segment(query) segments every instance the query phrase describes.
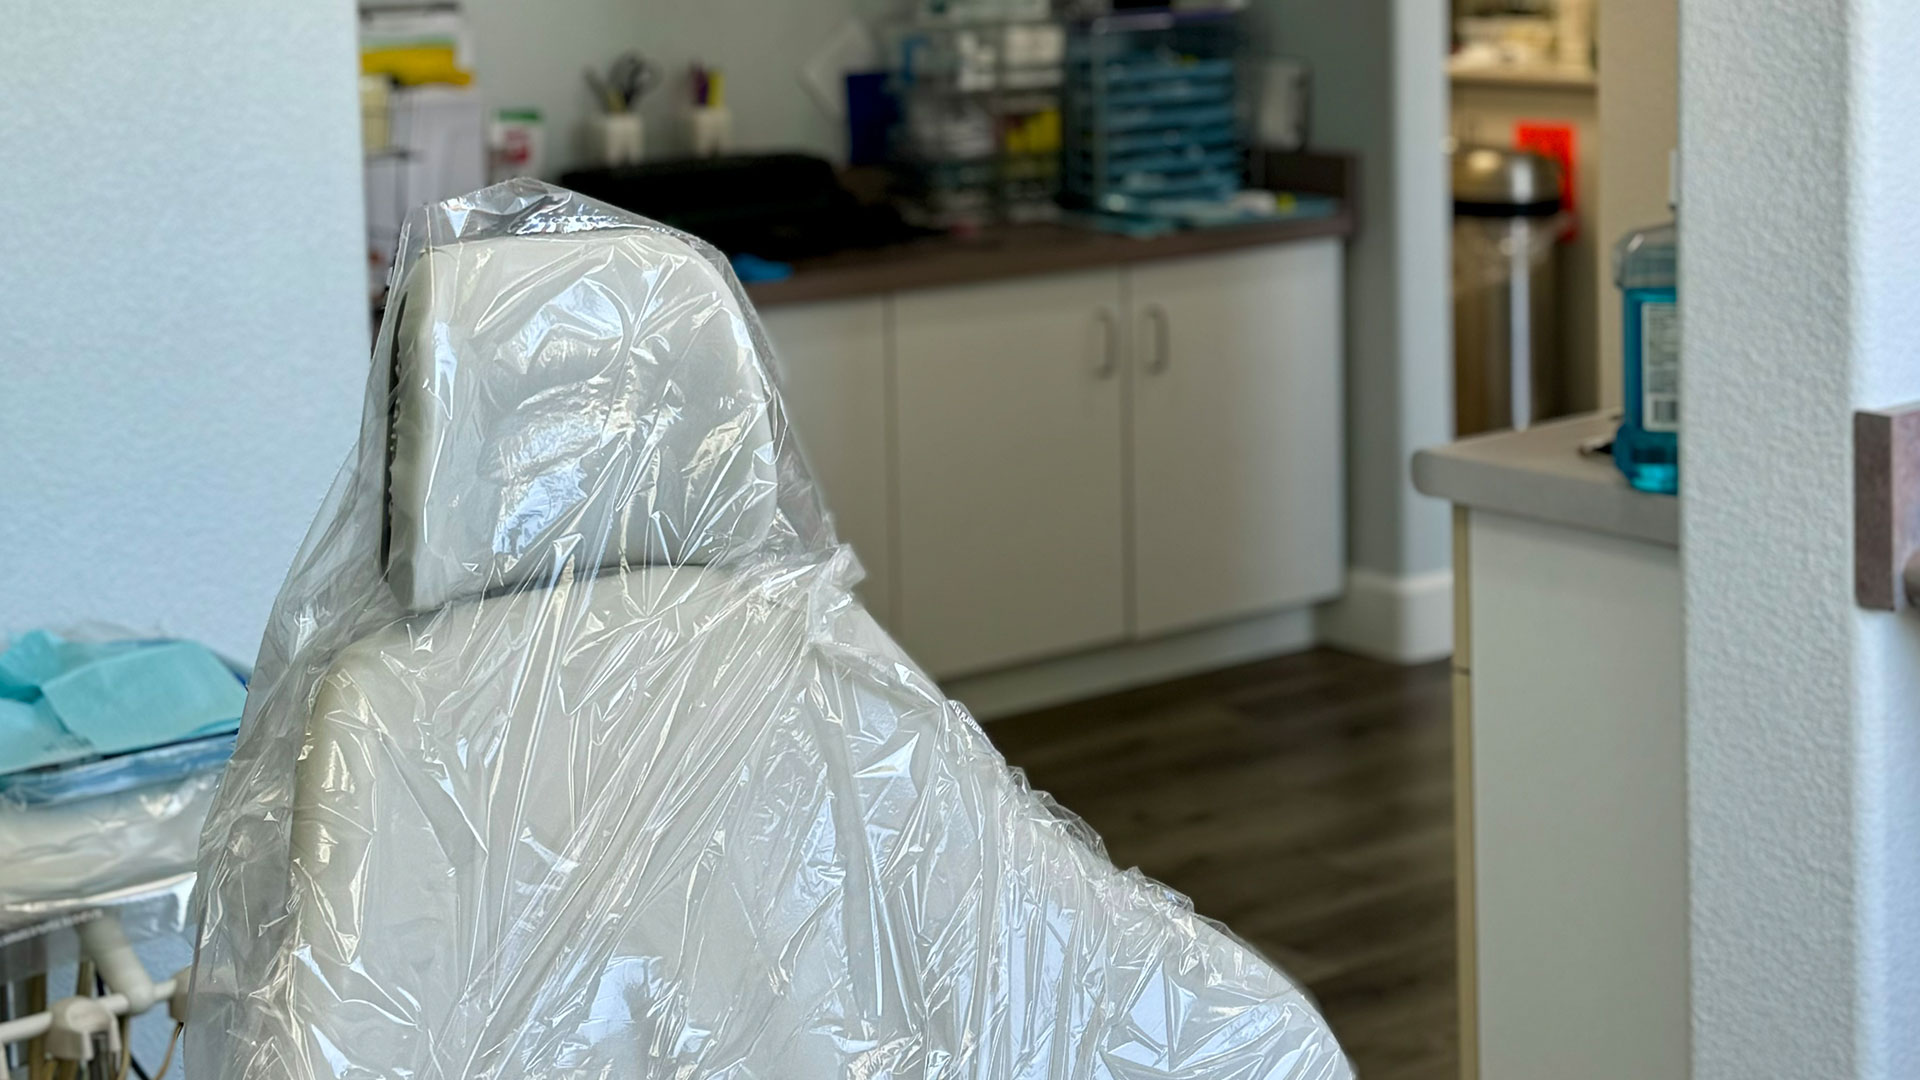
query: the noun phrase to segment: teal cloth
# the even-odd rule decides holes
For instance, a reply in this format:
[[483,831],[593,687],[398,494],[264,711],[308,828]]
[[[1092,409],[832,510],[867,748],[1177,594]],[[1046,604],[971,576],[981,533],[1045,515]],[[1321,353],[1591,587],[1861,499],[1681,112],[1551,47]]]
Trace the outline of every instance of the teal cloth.
[[40,687],[47,704],[64,728],[90,743],[97,753],[109,755],[177,741],[187,737],[236,729],[245,701],[245,691],[232,672],[209,649],[191,642],[180,641],[146,646],[101,657],[44,681]]
[[0,697],[0,774],[53,765],[94,755],[90,744],[69,732],[43,703],[33,704]]
[[35,630],[18,636],[0,656],[0,697],[31,703],[40,697],[42,684],[67,672],[99,659],[139,648],[143,642],[126,640],[94,643],[68,641],[46,630]]
[[219,658],[198,643],[174,641],[73,642],[41,629],[18,636],[0,656],[0,775],[101,755],[112,755],[235,730],[246,698],[243,686]]

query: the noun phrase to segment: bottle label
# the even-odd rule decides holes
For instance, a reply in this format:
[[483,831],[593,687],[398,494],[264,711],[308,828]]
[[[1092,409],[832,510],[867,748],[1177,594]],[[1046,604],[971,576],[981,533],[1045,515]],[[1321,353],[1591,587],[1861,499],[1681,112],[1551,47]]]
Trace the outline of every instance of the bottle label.
[[1641,427],[1648,432],[1677,432],[1680,426],[1679,401],[1680,325],[1676,302],[1647,302],[1641,306],[1641,388],[1642,394]]

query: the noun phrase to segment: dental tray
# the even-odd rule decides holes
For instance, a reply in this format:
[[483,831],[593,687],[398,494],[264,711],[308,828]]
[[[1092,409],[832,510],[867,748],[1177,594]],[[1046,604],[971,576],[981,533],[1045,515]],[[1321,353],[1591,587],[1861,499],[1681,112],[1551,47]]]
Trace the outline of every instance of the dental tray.
[[27,807],[47,806],[106,795],[174,780],[224,765],[233,752],[237,734],[228,732],[88,761],[54,766],[0,776],[0,801]]

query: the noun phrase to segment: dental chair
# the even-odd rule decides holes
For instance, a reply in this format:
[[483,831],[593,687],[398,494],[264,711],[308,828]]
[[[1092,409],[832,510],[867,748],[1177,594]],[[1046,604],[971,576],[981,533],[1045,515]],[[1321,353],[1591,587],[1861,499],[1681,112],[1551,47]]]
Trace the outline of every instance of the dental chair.
[[836,540],[783,415],[758,323],[718,256],[692,239],[546,186],[520,180],[432,209],[388,308],[361,448],[294,567],[269,630],[243,735],[202,855],[208,907],[188,1033],[188,1073],[197,1078],[939,1078],[1339,1078],[1351,1075],[1335,1040],[1308,1000],[1277,968],[1162,886],[1111,864],[1089,830],[1032,789],[853,599],[858,563]]

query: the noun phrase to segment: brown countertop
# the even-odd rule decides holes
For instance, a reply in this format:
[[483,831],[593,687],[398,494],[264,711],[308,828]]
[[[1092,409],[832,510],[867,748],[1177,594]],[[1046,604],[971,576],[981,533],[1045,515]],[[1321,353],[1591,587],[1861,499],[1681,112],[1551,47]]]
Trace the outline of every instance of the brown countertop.
[[1006,225],[987,228],[974,235],[936,237],[886,248],[853,251],[797,262],[791,279],[748,286],[747,292],[756,305],[765,306],[851,298],[897,291],[976,283],[1205,254],[1326,237],[1345,237],[1355,232],[1354,194],[1359,191],[1357,158],[1338,151],[1311,153],[1267,153],[1255,160],[1260,183],[1273,189],[1329,196],[1339,200],[1341,210],[1329,218],[1269,222],[1182,231],[1143,240],[1061,224]]
[[1058,224],[992,226],[968,237],[941,236],[880,249],[851,251],[796,263],[791,279],[747,286],[752,301],[761,306],[843,299],[895,291],[949,286],[1203,254],[1352,233],[1354,219],[1347,207],[1331,217],[1197,229],[1140,239]]

